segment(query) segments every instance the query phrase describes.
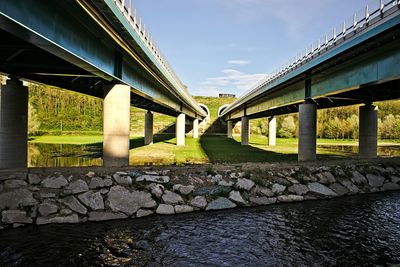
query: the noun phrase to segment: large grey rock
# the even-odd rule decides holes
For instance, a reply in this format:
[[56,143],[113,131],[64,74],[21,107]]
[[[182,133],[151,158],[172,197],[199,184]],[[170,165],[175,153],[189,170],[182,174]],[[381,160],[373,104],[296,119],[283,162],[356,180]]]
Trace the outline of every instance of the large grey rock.
[[101,211],[91,211],[93,212],[89,212],[89,216],[88,220],[91,221],[104,221],[111,220],[124,219],[128,217],[128,216],[122,213],[105,212]]
[[325,184],[331,184],[335,182],[336,182],[336,180],[334,176],[333,177],[332,173],[328,172],[322,172],[324,173],[319,173],[315,175],[318,177],[320,183]]
[[303,201],[304,199],[304,197],[299,195],[280,195],[282,196],[278,196],[277,199],[280,202],[296,202]]
[[232,181],[227,181],[223,180],[218,183],[219,186],[223,186],[230,187],[234,185],[234,182]]
[[268,188],[261,188],[260,191],[261,194],[268,197],[273,197],[274,195],[274,193]]
[[251,180],[244,178],[239,178],[236,183],[234,187],[240,190],[250,191],[255,185],[255,183]]
[[37,218],[36,223],[38,225],[40,225],[52,223],[64,224],[75,223],[79,223],[79,218],[77,214],[73,214],[68,216],[51,217],[53,218],[41,217]]
[[359,185],[363,184],[367,184],[367,180],[366,179],[362,174],[357,171],[353,171],[352,173],[352,177],[351,180],[354,184]]
[[18,223],[25,224],[29,224],[33,223],[32,218],[28,217],[27,216],[25,211],[15,210],[5,210],[1,212],[1,214],[2,222],[8,224]]
[[175,213],[174,207],[172,205],[166,204],[161,204],[157,207],[156,212],[157,214],[166,215],[170,215]]
[[219,198],[210,202],[207,207],[206,210],[217,210],[235,208],[236,206],[236,204],[232,202],[228,199],[223,197],[219,197]]
[[186,186],[183,185],[179,186],[179,187],[177,191],[181,194],[184,195],[188,195],[193,192],[194,188],[194,186],[192,185],[188,185]]
[[184,203],[184,201],[180,195],[173,192],[167,190],[162,197],[162,199],[166,204],[170,204],[174,205],[176,204],[180,204]]
[[286,186],[280,184],[274,183],[276,184],[273,184],[272,188],[272,192],[277,195],[281,194],[282,193],[286,190]]
[[332,190],[324,185],[321,184],[316,182],[314,182],[308,184],[308,189],[309,187],[310,192],[320,195],[327,196],[337,196],[337,194]]
[[169,182],[170,180],[169,176],[165,176],[147,175],[142,175],[136,178],[137,183],[138,182],[143,182],[143,181],[147,182],[151,182],[164,184]]
[[48,215],[56,213],[58,210],[58,206],[54,203],[42,203],[41,205],[40,203],[38,210],[41,215],[45,217],[49,216]]
[[349,190],[345,187],[338,183],[335,183],[331,185],[330,188],[340,196],[344,195],[349,193]]
[[372,174],[367,174],[366,176],[368,180],[370,186],[374,187],[378,187],[382,186],[385,180],[385,178],[384,177]]
[[105,187],[104,180],[100,177],[93,177],[90,182],[89,187],[91,189],[97,189]]
[[64,198],[62,202],[72,210],[81,214],[86,214],[87,212],[87,211],[86,207],[79,202],[74,196],[70,196],[65,198]]
[[100,192],[96,192],[96,193],[92,191],[88,191],[88,192],[81,194],[78,197],[81,202],[93,210],[103,210],[104,208],[104,202]]
[[32,173],[28,174],[28,180],[29,184],[34,185],[40,184],[41,180],[39,176],[40,175],[34,174],[30,174]]
[[400,177],[396,176],[392,176],[390,177],[392,182],[395,183],[400,183]]
[[68,184],[68,181],[64,178],[65,177],[61,175],[57,177],[48,177],[41,182],[41,185],[46,188],[60,189]]
[[29,185],[23,180],[6,180],[4,183],[4,188],[7,189],[14,189],[23,187]]
[[211,186],[207,187],[201,187],[196,189],[193,193],[193,195],[198,196],[205,196],[222,195],[227,194],[232,190],[231,187],[221,186]]
[[289,192],[292,193],[296,194],[297,195],[304,195],[308,193],[309,191],[308,187],[306,185],[300,184],[295,184],[291,186],[288,189]]
[[258,205],[267,205],[271,204],[276,203],[277,199],[278,198],[272,197],[257,197],[251,196],[249,199],[251,203]]
[[400,185],[399,185],[396,183],[387,183],[383,185],[382,188],[383,190],[388,191],[396,190],[400,190]]
[[151,210],[139,209],[136,214],[136,218],[137,216],[138,218],[148,216],[154,213],[155,212]]
[[179,214],[180,213],[188,213],[193,211],[193,207],[192,207],[188,205],[177,205],[173,208],[175,209],[175,213]]
[[151,194],[159,199],[161,198],[164,193],[164,186],[160,184],[153,183],[151,184],[147,187],[151,192]]
[[351,192],[349,193],[355,194],[359,192],[360,192],[359,188],[353,183],[352,182],[348,180],[343,180],[345,181],[341,181],[341,184],[345,187]]
[[16,209],[20,207],[28,206],[32,206],[38,203],[38,201],[37,200],[33,198],[32,192],[26,189],[19,189],[17,190],[11,191],[0,194],[0,210],[7,209],[5,208],[12,209]]
[[236,203],[244,205],[246,204],[246,202],[242,197],[239,191],[231,191],[229,195],[229,199]]
[[205,197],[201,196],[197,196],[195,197],[191,200],[190,205],[192,205],[192,206],[197,208],[204,209],[207,205],[207,201]]
[[126,175],[122,175],[122,176],[118,173],[117,173],[113,175],[113,177],[117,184],[122,185],[131,185],[132,183],[133,182],[131,177]]
[[122,212],[129,215],[133,215],[135,213],[141,208],[154,208],[157,204],[152,198],[150,193],[139,191],[133,191],[131,192],[125,188],[121,186],[113,186],[108,194],[108,199],[110,207],[114,212]]
[[109,187],[113,185],[113,180],[110,178],[106,178],[103,180],[104,184],[105,187]]
[[81,179],[78,180],[69,184],[66,188],[66,189],[71,191],[72,194],[76,194],[84,192],[86,192],[90,189],[89,188],[86,182]]

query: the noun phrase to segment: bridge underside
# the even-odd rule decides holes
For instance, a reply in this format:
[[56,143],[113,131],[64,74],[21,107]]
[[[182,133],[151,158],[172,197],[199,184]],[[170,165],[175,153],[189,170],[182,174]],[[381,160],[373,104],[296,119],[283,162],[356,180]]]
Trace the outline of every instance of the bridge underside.
[[[93,74],[73,64],[11,34],[4,30],[0,29],[1,42],[0,43],[0,72],[7,75],[16,77],[35,82],[53,86],[101,98],[104,98],[104,87],[116,83]],[[178,113],[132,92],[131,95],[131,105],[140,108],[174,116]]]

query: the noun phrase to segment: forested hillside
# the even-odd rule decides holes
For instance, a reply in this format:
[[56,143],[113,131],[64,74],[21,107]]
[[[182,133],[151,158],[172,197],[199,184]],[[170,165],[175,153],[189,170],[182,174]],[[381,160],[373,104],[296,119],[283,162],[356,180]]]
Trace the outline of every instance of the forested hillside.
[[[31,134],[91,134],[95,133],[102,134],[102,99],[97,98],[52,87],[29,84],[29,115],[30,119],[29,130]],[[358,135],[358,106],[351,106],[322,110],[318,110],[318,137],[325,138],[346,138],[355,139]],[[379,133],[381,139],[400,139],[400,100],[375,103],[379,109]],[[279,116],[277,133],[279,137],[297,137],[297,125],[298,117],[296,113],[284,116]],[[215,121],[218,109],[222,104],[230,103],[235,99],[229,98],[195,97],[197,101],[208,106],[211,113],[211,122]],[[131,134],[139,135],[143,134],[144,116],[146,111],[131,107]],[[175,122],[175,118],[156,113],[154,117],[154,133],[158,132]],[[257,134],[268,134],[267,119],[251,120],[251,132]]]

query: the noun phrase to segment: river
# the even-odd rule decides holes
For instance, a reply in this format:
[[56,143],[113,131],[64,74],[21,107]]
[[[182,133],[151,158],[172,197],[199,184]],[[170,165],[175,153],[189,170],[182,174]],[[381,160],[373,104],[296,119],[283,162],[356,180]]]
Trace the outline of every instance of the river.
[[0,232],[0,266],[235,266],[371,266],[380,265],[387,266],[400,263],[400,192],[393,192],[349,197],[324,201],[314,201],[292,204],[283,204],[264,207],[182,215],[166,217],[154,216],[138,219],[76,225],[48,225],[40,227],[34,226],[9,230]]

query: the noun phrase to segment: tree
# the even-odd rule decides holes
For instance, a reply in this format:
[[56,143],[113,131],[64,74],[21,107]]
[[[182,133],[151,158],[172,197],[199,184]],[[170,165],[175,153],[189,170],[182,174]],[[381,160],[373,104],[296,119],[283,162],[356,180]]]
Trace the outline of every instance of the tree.
[[287,138],[291,138],[296,136],[296,124],[293,116],[288,116],[284,118],[278,131],[279,138],[280,137]]
[[39,129],[40,125],[40,122],[38,121],[36,109],[34,107],[30,102],[28,105],[28,135],[32,135],[36,133]]

